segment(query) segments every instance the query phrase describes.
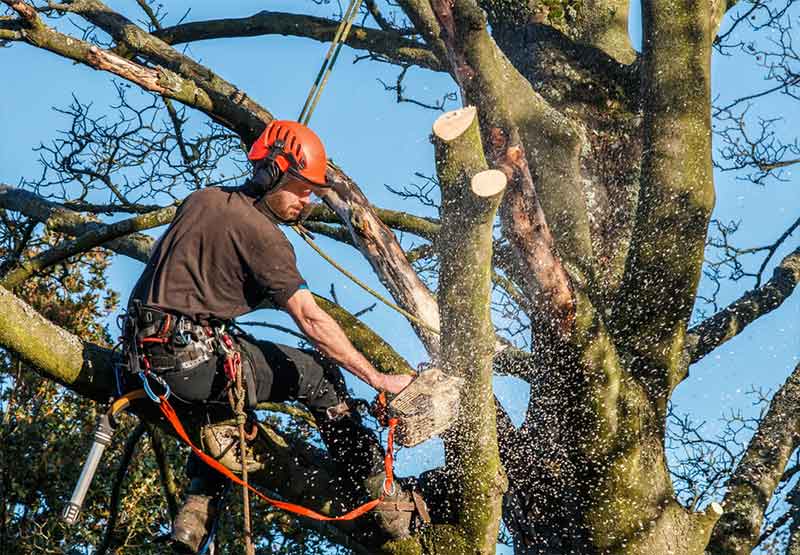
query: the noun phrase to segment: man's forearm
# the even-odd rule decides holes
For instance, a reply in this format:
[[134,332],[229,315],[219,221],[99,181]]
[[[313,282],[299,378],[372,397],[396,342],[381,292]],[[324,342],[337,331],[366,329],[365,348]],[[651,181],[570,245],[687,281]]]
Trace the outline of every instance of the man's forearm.
[[298,325],[305,334],[323,354],[337,363],[369,385],[377,389],[381,389],[381,380],[382,376],[364,356],[354,347],[338,324],[326,313],[319,308],[319,312],[309,315],[305,315],[297,320]]

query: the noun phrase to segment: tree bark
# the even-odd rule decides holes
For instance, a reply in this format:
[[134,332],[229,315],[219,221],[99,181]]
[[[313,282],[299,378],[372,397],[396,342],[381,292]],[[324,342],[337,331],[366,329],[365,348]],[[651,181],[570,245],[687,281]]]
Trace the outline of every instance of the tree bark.
[[743,555],[751,553],[759,537],[764,513],[781,478],[790,456],[800,445],[800,363],[779,391],[775,394],[768,410],[728,483],[725,498],[725,514],[716,525],[708,549],[710,555]]
[[[501,510],[502,495],[506,488],[506,478],[499,459],[492,381],[495,335],[490,311],[492,253],[492,227],[506,181],[503,173],[487,171],[475,108],[467,107],[441,116],[434,125],[437,170],[442,194],[442,225],[437,246],[440,256],[439,302],[442,320],[442,358],[446,372],[465,378],[459,421],[446,440],[446,467],[450,482],[459,485],[456,498],[455,530],[451,530],[471,553],[495,553]],[[448,542],[440,530],[439,544]]]
[[634,233],[621,288],[614,309],[614,334],[636,355],[636,374],[645,379],[654,398],[661,398],[663,411],[668,395],[680,381],[686,325],[693,307],[702,264],[707,230],[715,199],[711,168],[710,75],[711,31],[709,3],[690,4],[671,0],[666,2],[645,1],[643,5],[644,53],[642,68],[642,96],[644,112],[644,136],[641,183]]

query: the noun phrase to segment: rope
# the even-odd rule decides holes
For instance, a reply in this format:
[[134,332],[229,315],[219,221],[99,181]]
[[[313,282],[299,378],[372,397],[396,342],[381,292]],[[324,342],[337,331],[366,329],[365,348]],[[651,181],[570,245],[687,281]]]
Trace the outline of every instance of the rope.
[[172,426],[176,434],[203,462],[235,483],[244,487],[266,502],[275,507],[298,515],[322,521],[343,521],[352,520],[370,511],[383,502],[386,494],[395,488],[393,471],[394,449],[394,435],[398,420],[391,417],[388,422],[387,447],[384,465],[386,477],[380,496],[340,516],[328,516],[298,505],[270,498],[248,483],[246,483],[218,461],[204,452],[193,443],[168,400],[162,396],[158,405],[162,414]]
[[426,329],[437,335],[441,335],[440,330],[432,326],[421,319],[395,304],[371,288],[354,275],[340,265],[331,257],[324,252],[311,238],[310,233],[301,224],[296,224],[291,226],[294,230],[308,245],[337,270],[374,297],[390,308],[396,311],[417,325]]
[[362,0],[350,0],[348,7],[342,19],[316,78],[310,90],[304,105],[298,118],[298,122],[307,125],[313,112],[314,111],[344,43],[348,35],[355,17],[359,10]]
[[245,392],[242,380],[242,371],[241,356],[238,350],[228,354],[228,358],[234,377],[234,388],[228,388],[228,395],[230,404],[235,413],[238,427],[240,453],[242,468],[241,472],[242,476],[243,520],[243,531],[245,538],[245,555],[255,555],[252,537],[249,492],[248,485],[247,450],[247,438],[245,432],[246,413],[244,408],[245,400]]

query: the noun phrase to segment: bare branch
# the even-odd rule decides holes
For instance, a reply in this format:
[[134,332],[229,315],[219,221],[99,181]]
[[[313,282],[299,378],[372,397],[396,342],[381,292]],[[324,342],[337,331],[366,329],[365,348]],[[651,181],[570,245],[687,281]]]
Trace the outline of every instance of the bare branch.
[[508,485],[498,451],[496,417],[491,381],[493,370],[492,360],[495,349],[495,334],[489,306],[491,291],[490,271],[492,264],[492,229],[495,215],[507,182],[504,173],[489,169],[483,151],[475,107],[470,107],[446,113],[434,122],[436,163],[442,195],[442,226],[437,245],[441,261],[438,297],[442,318],[442,361],[447,372],[465,379],[455,437],[474,438],[469,441],[446,441],[448,458],[453,460],[453,475],[462,484],[459,493],[462,514],[480,514],[480,518],[472,517],[468,526],[461,524],[467,530],[466,541],[482,554],[494,551],[501,512],[502,495]]
[[800,365],[798,365],[778,392],[774,396],[769,409],[728,484],[725,499],[725,513],[714,529],[708,549],[711,555],[720,555],[732,553],[749,553],[760,536],[760,530],[765,511],[780,480],[790,456],[800,445]]
[[114,239],[136,232],[167,224],[174,218],[176,207],[169,207],[111,224],[103,225],[94,228],[73,240],[65,242],[29,260],[23,261],[19,267],[0,278],[0,285],[10,289],[15,287],[33,275],[72,256],[92,249]]
[[724,309],[705,321],[689,330],[686,343],[691,363],[696,362],[721,345],[743,331],[745,327],[760,317],[778,308],[794,291],[800,279],[800,246],[791,253],[787,255],[775,269],[772,278],[759,288],[750,291]]
[[[204,40],[277,34],[285,36],[296,36],[309,38],[322,42],[332,41],[338,25],[337,21],[312,16],[270,11],[265,10],[249,17],[212,20],[186,23],[156,31],[153,35],[167,43],[173,45]],[[416,65],[437,71],[444,71],[444,67],[430,49],[395,30],[379,30],[353,25],[346,44],[356,49],[367,50],[378,54],[394,63]]]

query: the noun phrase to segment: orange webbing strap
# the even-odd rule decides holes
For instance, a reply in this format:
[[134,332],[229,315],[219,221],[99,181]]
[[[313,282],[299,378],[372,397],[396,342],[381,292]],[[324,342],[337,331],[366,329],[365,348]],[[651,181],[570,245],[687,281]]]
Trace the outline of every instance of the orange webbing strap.
[[203,462],[210,466],[238,485],[246,487],[256,495],[266,502],[280,509],[303,516],[322,521],[341,521],[352,520],[372,510],[383,500],[386,491],[391,491],[393,482],[393,444],[396,419],[390,419],[389,424],[386,455],[384,461],[386,473],[386,481],[379,497],[360,506],[343,515],[334,517],[324,515],[302,506],[270,498],[242,480],[227,468],[193,444],[174,410],[165,397],[160,397],[161,402],[159,406],[162,413],[172,426],[177,434]]

